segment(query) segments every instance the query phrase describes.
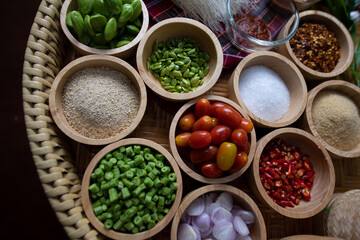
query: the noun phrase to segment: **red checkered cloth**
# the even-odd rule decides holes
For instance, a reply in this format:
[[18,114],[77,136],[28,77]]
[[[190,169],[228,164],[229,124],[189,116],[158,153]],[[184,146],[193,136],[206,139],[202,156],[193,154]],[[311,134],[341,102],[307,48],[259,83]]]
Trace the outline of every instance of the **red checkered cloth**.
[[[150,26],[156,23],[169,18],[176,17],[184,17],[184,13],[183,10],[176,6],[172,1],[168,0],[143,0],[148,10],[150,17]],[[232,45],[226,34],[225,28],[223,25],[223,30],[217,37],[222,47],[223,55],[223,68],[227,69],[231,69],[236,67],[241,60],[249,54],[239,50]],[[263,21],[267,24],[272,36],[276,36],[284,24],[284,20],[278,15],[275,19],[265,8],[261,13],[257,13]],[[259,1],[258,5],[259,4],[266,4],[266,1]],[[255,11],[255,8],[249,12]]]

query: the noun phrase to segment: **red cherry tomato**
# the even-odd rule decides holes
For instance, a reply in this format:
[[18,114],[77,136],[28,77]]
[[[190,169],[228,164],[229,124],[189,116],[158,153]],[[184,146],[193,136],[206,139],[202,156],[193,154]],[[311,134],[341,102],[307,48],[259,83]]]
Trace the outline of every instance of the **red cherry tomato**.
[[226,171],[230,169],[233,165],[236,157],[237,152],[237,148],[235,144],[233,143],[227,142],[223,142],[220,146],[218,152],[216,160],[216,163],[220,170]]
[[193,125],[192,130],[195,131],[201,130],[210,131],[212,127],[212,118],[210,116],[206,115],[204,115],[196,121]]
[[244,129],[247,133],[250,133],[253,129],[253,125],[252,121],[251,121],[247,119],[243,118],[240,125],[240,128]]
[[179,147],[186,147],[188,146],[188,142],[191,135],[191,133],[187,132],[180,134],[176,136],[175,141],[176,145]]
[[192,133],[189,139],[188,146],[194,149],[199,149],[207,146],[210,145],[211,141],[211,136],[209,132],[207,131],[196,131]]
[[234,173],[238,171],[245,166],[248,160],[248,157],[246,153],[244,152],[238,152],[236,156],[235,161],[233,165],[228,171],[230,174]]
[[207,99],[203,98],[201,100],[200,98],[196,104],[195,109],[195,114],[197,118],[199,118],[205,115],[210,115],[210,103]]
[[220,107],[215,110],[215,115],[219,120],[220,122],[225,124],[234,129],[238,128],[240,125],[242,120],[242,116],[236,110],[231,107]]
[[240,147],[238,147],[238,151],[245,152],[247,154],[249,154],[250,150],[250,144],[248,141],[246,144]]
[[240,147],[246,144],[247,141],[248,143],[248,139],[247,134],[245,130],[239,128],[234,130],[231,135],[231,141],[236,144],[236,146]]
[[193,113],[187,113],[181,117],[179,121],[179,127],[181,131],[187,132],[192,130],[192,127],[195,121],[195,114]]
[[225,125],[217,125],[219,126],[215,126],[210,132],[211,138],[212,143],[217,145],[222,143],[223,142],[227,141],[230,138],[231,134],[231,128]]
[[215,102],[211,104],[210,108],[211,116],[215,116],[216,109],[220,107],[231,107],[231,106],[225,103],[221,102]]
[[223,171],[219,169],[216,163],[212,162],[213,163],[206,163],[202,165],[201,170],[202,174],[206,177],[211,178],[218,178],[222,176],[223,175]]
[[218,125],[219,125],[219,120],[217,118],[213,117],[212,120],[212,128]]
[[197,149],[191,150],[190,155],[190,159],[192,163],[196,164],[215,161],[217,155],[218,149],[217,147],[213,145],[209,145],[208,147],[201,149]]

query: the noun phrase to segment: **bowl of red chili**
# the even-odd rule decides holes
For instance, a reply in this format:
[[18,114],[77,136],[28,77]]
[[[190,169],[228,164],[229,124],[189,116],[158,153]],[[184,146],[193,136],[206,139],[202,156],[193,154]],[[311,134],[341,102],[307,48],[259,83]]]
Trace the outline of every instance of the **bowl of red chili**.
[[[300,13],[300,23],[297,33],[288,41],[278,47],[277,51],[288,58],[295,63],[302,73],[306,80],[322,80],[334,78],[344,72],[350,65],[352,61],[354,53],[354,45],[350,34],[346,27],[336,18],[330,14],[321,11],[309,10]],[[291,20],[282,30],[279,35],[280,36],[288,34],[291,22]]]
[[[242,7],[236,2],[238,1],[227,0],[226,12],[227,16],[225,21],[226,27],[226,32],[233,45],[239,49],[246,52],[251,53],[259,51],[270,50],[275,47],[288,41],[296,32],[299,22],[299,13],[295,4],[294,1],[288,0],[255,1],[248,1],[247,7]],[[291,23],[291,29],[285,35],[278,36],[279,31],[293,18],[296,20]]]
[[335,173],[331,158],[326,150],[315,137],[303,130],[295,128],[282,128],[273,131],[264,136],[257,142],[257,146],[250,174],[250,186],[255,195],[258,199],[277,212],[287,217],[301,219],[313,216],[321,211],[331,199],[335,185]]

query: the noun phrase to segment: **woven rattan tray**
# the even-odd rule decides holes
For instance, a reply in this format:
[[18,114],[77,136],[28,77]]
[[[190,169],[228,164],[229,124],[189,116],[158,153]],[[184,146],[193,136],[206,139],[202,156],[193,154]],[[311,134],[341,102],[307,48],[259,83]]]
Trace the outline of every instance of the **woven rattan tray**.
[[[52,207],[70,239],[100,239],[104,238],[91,226],[82,209],[80,195],[82,174],[91,158],[102,146],[95,147],[80,144],[72,141],[59,131],[55,125],[49,111],[48,101],[49,91],[55,77],[64,65],[76,56],[74,51],[60,30],[59,13],[62,4],[62,0],[42,0],[32,26],[25,53],[25,60],[23,68],[23,103],[27,133],[33,157],[40,181]],[[141,123],[131,136],[143,137],[155,141],[169,150],[168,131],[172,118],[180,107],[182,103],[170,103],[162,100],[148,90],[149,101],[145,115]],[[250,191],[247,182],[247,175],[229,184],[239,188],[249,194],[257,203],[265,219],[268,237],[274,239],[297,234],[316,234],[322,225],[313,218],[296,220],[284,217],[267,208],[256,199]],[[344,192],[351,189],[360,188],[360,158],[355,159],[333,159],[336,175],[336,192]],[[227,97],[227,82],[230,72],[224,71],[219,81],[208,93]],[[184,187],[184,195],[194,188],[203,186],[183,174],[184,186],[195,186],[191,189]],[[169,226],[161,233],[157,235],[152,239],[170,239]],[[258,137],[262,136],[267,130],[257,130]],[[191,180],[191,184],[185,184]]]

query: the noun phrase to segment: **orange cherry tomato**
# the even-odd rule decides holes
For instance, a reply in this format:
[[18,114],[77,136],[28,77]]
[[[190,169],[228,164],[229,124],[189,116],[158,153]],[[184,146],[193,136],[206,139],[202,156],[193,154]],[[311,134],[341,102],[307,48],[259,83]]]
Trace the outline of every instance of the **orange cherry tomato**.
[[179,121],[179,126],[180,130],[184,132],[188,132],[192,130],[193,125],[195,121],[195,114],[193,113],[187,113],[181,117]]
[[200,98],[196,104],[195,109],[195,114],[197,118],[199,118],[205,115],[210,115],[210,103],[207,99],[203,98]]
[[226,171],[230,169],[233,165],[236,157],[237,152],[237,148],[235,144],[233,143],[228,142],[224,142],[220,145],[217,156],[216,161],[217,166],[223,171]]
[[220,107],[231,107],[231,106],[225,103],[221,102],[215,102],[211,104],[210,110],[211,114],[209,115],[214,116],[215,116],[216,109]]
[[250,133],[253,129],[253,122],[247,119],[243,118],[240,125],[240,128],[244,129],[247,133]]
[[215,117],[213,117],[212,120],[212,128],[213,128],[218,125],[219,125],[219,120]]
[[218,178],[222,176],[223,175],[223,171],[222,170],[218,168],[217,164],[213,162],[209,163],[206,163],[202,165],[201,170],[202,174],[206,177],[211,178]]
[[243,168],[247,163],[248,161],[248,157],[246,153],[244,152],[238,152],[235,159],[233,166],[228,170],[229,174],[230,172],[231,174],[236,172]]
[[215,162],[218,150],[218,148],[217,147],[213,145],[209,145],[208,147],[200,149],[195,149],[190,151],[190,159],[192,163],[196,164],[210,162]]
[[225,125],[218,125],[211,129],[210,133],[211,137],[211,139],[212,143],[216,145],[221,144],[221,143],[226,141],[230,138],[231,134],[231,128]]
[[246,144],[247,141],[248,143],[248,139],[247,132],[243,129],[239,128],[234,130],[231,135],[231,142],[235,143],[236,145],[236,146],[240,147]]
[[176,145],[179,147],[187,147],[188,145],[189,139],[191,135],[191,133],[187,132],[180,134],[176,136],[175,141]]
[[207,146],[210,145],[211,141],[211,136],[209,132],[200,130],[201,131],[196,131],[192,133],[190,137],[187,145],[193,149],[199,149]]
[[238,151],[245,152],[247,154],[249,154],[250,150],[250,143],[248,142],[246,142],[246,144],[240,147],[238,147]]
[[242,117],[239,112],[237,112],[234,108],[230,107],[218,107],[215,112],[215,116],[218,118],[220,122],[225,124],[234,129],[238,128],[240,126],[242,119]]
[[192,130],[195,131],[201,130],[210,131],[212,127],[212,118],[210,116],[206,115],[204,115],[196,121],[193,125]]

